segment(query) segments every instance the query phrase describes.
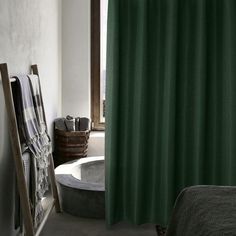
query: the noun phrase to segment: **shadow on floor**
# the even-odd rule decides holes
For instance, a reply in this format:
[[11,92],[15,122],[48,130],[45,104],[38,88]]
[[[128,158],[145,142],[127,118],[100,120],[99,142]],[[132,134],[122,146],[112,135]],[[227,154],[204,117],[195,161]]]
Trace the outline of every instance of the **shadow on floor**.
[[109,229],[107,229],[104,220],[91,219],[75,217],[65,213],[58,213],[52,212],[40,236],[156,236],[155,226],[149,224],[136,227],[125,223],[120,223],[113,226]]

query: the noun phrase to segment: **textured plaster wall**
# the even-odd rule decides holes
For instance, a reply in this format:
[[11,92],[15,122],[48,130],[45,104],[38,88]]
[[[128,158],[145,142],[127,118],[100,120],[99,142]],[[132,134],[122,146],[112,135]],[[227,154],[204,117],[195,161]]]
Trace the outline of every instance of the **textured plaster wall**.
[[[10,74],[25,73],[29,73],[29,67],[33,62],[38,64],[40,73],[47,120],[51,132],[52,128],[52,122],[54,118],[61,115],[61,0],[0,0],[0,63],[7,62],[9,67]],[[0,83],[0,173],[0,235],[6,235],[8,236],[15,235],[14,228],[13,214],[14,210],[14,171],[13,162],[10,150],[7,121],[1,82]]]
[[63,70],[62,75],[62,111],[63,115],[83,116],[90,117],[90,0],[63,0],[62,3],[62,66]]

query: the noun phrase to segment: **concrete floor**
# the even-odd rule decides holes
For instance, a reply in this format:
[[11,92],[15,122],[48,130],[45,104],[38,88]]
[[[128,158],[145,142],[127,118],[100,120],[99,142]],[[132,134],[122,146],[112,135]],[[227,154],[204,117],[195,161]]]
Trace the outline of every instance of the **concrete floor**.
[[120,223],[113,226],[109,229],[106,228],[105,221],[103,220],[92,219],[82,218],[75,217],[65,213],[58,213],[52,212],[42,232],[39,236],[157,236],[154,225],[144,225],[136,227],[124,223]]

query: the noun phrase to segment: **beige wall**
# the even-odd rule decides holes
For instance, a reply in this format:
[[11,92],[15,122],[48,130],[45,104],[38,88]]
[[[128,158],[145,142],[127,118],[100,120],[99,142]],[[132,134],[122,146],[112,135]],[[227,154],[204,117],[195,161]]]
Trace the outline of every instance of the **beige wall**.
[[[9,70],[10,74],[25,73],[29,73],[29,66],[33,63],[39,64],[39,71],[41,76],[41,80],[47,120],[50,127],[50,132],[52,129],[52,122],[54,118],[61,115],[61,24],[61,0],[0,0],[0,63],[8,63]],[[13,228],[14,172],[13,162],[10,150],[7,122],[7,118],[5,108],[1,81],[0,83],[0,173],[0,235],[5,235],[10,236],[15,234]]]
[[[62,3],[62,110],[63,116],[69,115],[78,116],[85,116],[90,118],[90,41],[90,0],[63,0]],[[97,133],[91,133],[89,141],[88,154],[90,156],[97,156],[104,155],[104,133],[101,132]]]
[[63,115],[83,116],[90,117],[90,0],[63,0],[62,3],[62,69],[62,111]]

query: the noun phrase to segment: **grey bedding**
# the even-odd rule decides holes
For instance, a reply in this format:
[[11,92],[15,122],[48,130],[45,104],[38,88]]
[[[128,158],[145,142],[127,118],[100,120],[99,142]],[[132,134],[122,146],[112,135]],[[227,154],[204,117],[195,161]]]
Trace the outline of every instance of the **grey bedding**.
[[231,236],[236,235],[236,187],[212,186],[193,186],[185,189],[181,192],[176,202],[171,219],[169,226],[167,230],[166,236]]

